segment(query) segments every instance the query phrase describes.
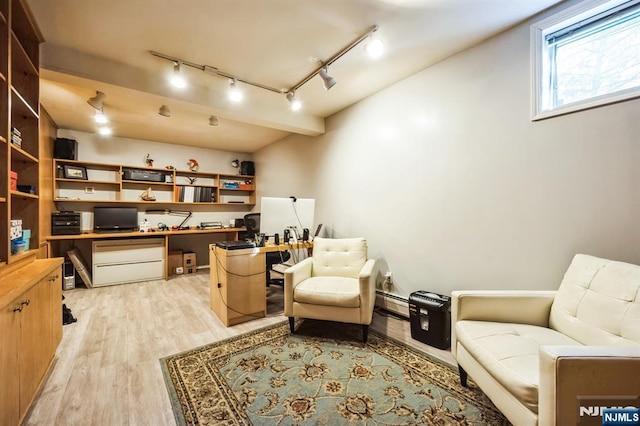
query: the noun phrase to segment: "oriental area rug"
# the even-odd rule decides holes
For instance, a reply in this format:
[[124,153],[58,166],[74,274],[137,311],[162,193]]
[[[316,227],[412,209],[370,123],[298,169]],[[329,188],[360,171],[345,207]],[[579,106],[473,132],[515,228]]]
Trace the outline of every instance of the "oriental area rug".
[[281,323],[165,358],[160,360],[177,423],[181,425],[337,425],[346,424],[369,425],[509,425],[506,420],[470,379],[468,389],[460,386],[457,371],[450,366],[399,342],[370,330],[367,344],[361,342],[361,326],[309,320],[303,320],[292,336],[287,322]]

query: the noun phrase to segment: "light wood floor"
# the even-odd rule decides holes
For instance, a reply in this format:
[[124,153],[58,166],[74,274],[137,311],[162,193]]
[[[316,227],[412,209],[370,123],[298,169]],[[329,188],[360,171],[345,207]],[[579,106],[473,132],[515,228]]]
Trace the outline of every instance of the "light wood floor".
[[[64,292],[66,304],[79,321],[63,327],[63,339],[58,349],[56,362],[24,423],[28,425],[175,425],[174,417],[160,368],[159,359],[174,354],[284,320],[282,309],[282,287],[274,286],[268,287],[268,317],[226,328],[209,308],[209,272],[198,273],[173,277],[167,281],[153,281],[92,289],[78,288]],[[443,351],[423,344],[411,338],[408,321],[375,313],[373,328],[450,363],[454,362],[449,351]]]

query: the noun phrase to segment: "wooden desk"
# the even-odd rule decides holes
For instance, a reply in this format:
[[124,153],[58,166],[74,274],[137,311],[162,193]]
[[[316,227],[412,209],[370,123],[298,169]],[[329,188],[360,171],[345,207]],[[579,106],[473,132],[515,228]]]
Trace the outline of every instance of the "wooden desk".
[[267,245],[263,247],[235,250],[225,250],[213,244],[209,245],[210,259],[210,307],[226,327],[233,325],[266,316],[266,253],[301,248],[311,248],[313,243],[301,243],[293,245]]
[[[169,240],[172,236],[216,234],[225,233],[225,240],[238,240],[238,233],[246,231],[246,228],[220,228],[218,229],[198,229],[178,230],[147,232],[131,232],[103,233],[85,232],[81,234],[73,235],[54,235],[47,238],[49,242],[72,240],[120,239],[133,238],[141,238],[164,237],[165,263],[165,267],[164,280],[168,279],[170,272],[168,262]],[[62,256],[65,254],[55,253]]]

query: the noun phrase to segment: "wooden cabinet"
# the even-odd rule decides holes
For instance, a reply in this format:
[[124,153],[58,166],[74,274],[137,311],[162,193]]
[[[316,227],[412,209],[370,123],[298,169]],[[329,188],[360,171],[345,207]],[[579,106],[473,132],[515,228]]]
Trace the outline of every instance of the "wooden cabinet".
[[[136,167],[109,164],[56,159],[54,163],[54,202],[74,202],[160,204],[225,205],[254,206],[256,202],[255,176],[228,175],[211,172],[199,172]],[[160,181],[149,181],[132,179],[128,170],[137,170],[154,173],[160,177]],[[156,201],[143,200],[142,195],[149,188],[152,192]]]
[[17,425],[23,419],[51,365],[62,334],[62,309],[61,270],[62,258],[54,259],[36,260],[23,267],[1,276],[0,293],[0,340],[0,425]]
[[[0,113],[0,194],[0,268],[9,263],[18,262],[23,258],[33,256],[37,250],[39,239],[39,187],[39,45],[42,39],[23,1],[17,0],[0,0]],[[31,253],[12,254],[10,239],[10,220],[22,220],[22,228],[31,230]],[[17,188],[12,187],[11,182],[12,171],[17,174]]]
[[266,316],[266,261],[264,248],[257,248],[234,250],[226,250],[211,244],[210,249],[210,307],[226,327],[261,317]]

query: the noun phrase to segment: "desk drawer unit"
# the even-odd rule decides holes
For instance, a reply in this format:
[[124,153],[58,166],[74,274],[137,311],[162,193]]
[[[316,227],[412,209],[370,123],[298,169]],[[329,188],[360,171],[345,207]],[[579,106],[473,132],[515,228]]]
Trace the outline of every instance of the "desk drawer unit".
[[93,265],[93,286],[102,286],[151,280],[164,278],[165,266],[165,247],[163,238],[146,238],[142,239],[135,239],[100,241],[93,241],[92,257]]

